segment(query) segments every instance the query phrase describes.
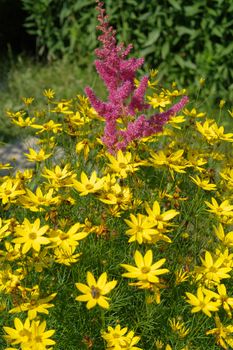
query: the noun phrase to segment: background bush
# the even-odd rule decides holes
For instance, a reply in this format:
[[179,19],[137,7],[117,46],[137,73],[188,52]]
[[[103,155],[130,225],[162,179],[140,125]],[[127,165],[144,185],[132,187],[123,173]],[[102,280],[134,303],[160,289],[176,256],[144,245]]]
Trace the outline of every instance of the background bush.
[[[127,43],[132,42],[137,53],[146,58],[146,63],[152,67],[158,67],[162,76],[170,81],[176,80],[182,85],[194,85],[202,75],[210,82],[209,94],[217,94],[218,98],[222,97],[233,98],[233,2],[229,0],[192,0],[188,2],[184,0],[143,1],[133,0],[105,0],[107,11],[110,17],[110,21],[117,30],[119,39]],[[96,23],[95,0],[21,0],[24,8],[28,14],[25,24],[29,33],[36,35],[38,53],[46,56],[50,60],[67,55],[74,59],[78,59],[78,64],[88,64],[94,53],[94,49],[97,45],[95,27]]]

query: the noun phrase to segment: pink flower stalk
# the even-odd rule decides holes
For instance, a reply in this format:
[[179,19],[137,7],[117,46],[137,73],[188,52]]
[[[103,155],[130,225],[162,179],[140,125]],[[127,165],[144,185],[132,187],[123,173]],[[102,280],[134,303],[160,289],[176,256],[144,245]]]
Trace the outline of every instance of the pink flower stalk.
[[[116,38],[116,31],[109,25],[108,18],[103,7],[104,3],[97,0],[98,20],[100,24],[96,27],[103,33],[97,39],[102,43],[102,47],[95,51],[96,55],[99,59],[94,62],[98,73],[104,82],[108,91],[108,100],[105,102],[98,99],[94,92],[90,87],[86,87],[85,91],[91,103],[92,107],[96,110],[98,114],[105,118],[105,128],[102,140],[107,147],[110,153],[113,153],[120,149],[125,149],[131,141],[155,134],[162,131],[163,125],[185,105],[188,101],[188,97],[184,96],[178,103],[165,112],[152,115],[149,119],[142,115],[136,118],[136,114],[150,107],[145,101],[144,97],[148,83],[148,77],[144,76],[141,80],[139,86],[135,89],[134,81],[137,70],[141,67],[144,62],[144,58],[126,58],[132,49],[132,44],[128,45],[125,49],[124,44],[117,45]],[[120,118],[124,121],[127,117],[135,118],[134,122],[129,122],[125,130],[118,130],[116,121]]]

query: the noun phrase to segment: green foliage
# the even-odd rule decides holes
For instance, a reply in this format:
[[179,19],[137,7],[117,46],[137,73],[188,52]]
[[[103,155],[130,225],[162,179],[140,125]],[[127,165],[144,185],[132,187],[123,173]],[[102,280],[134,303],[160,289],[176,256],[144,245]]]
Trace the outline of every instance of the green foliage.
[[[182,85],[195,85],[201,76],[205,77],[211,83],[210,94],[218,93],[218,97],[233,97],[232,87],[233,71],[232,67],[233,57],[233,3],[229,1],[216,0],[210,1],[193,1],[187,2],[183,0],[149,1],[125,0],[121,1],[105,0],[106,8],[111,22],[118,32],[118,39],[127,43],[132,42],[136,53],[146,58],[146,62],[152,67],[159,67],[162,76],[169,81],[175,80]],[[21,0],[29,15],[25,24],[31,34],[36,35],[39,54],[47,55],[49,60],[66,55],[76,59],[78,56],[78,64],[89,63],[88,58],[92,57],[94,49],[97,45],[96,36],[96,16],[94,0],[68,0],[64,1],[56,0]]]

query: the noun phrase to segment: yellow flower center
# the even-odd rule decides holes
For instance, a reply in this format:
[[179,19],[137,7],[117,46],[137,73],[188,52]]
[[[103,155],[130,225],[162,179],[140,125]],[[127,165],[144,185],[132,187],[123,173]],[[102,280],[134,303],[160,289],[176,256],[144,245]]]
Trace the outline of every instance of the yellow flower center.
[[32,232],[29,234],[29,238],[32,240],[34,240],[38,237],[37,236],[36,232]]
[[91,184],[87,184],[86,187],[87,190],[91,190],[95,187]]
[[43,341],[41,336],[36,336],[35,338],[35,342],[38,343],[42,343]]
[[128,166],[124,163],[119,163],[119,167],[123,169],[124,169]]
[[145,266],[141,268],[141,272],[144,274],[148,273],[149,271],[150,273],[150,267],[147,267]]
[[94,299],[98,299],[100,297],[101,293],[101,290],[100,292],[99,288],[92,286],[91,289],[91,294]]

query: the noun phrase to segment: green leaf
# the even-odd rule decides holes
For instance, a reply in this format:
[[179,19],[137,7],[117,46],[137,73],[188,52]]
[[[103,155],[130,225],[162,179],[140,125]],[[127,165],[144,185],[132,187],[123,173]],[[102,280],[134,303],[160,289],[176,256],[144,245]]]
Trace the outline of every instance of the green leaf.
[[177,10],[181,10],[181,7],[178,1],[174,0],[168,0],[169,3]]
[[152,32],[150,32],[147,40],[144,44],[143,46],[145,47],[150,46],[156,42],[159,37],[160,33],[161,32],[157,29],[153,30]]
[[163,45],[161,51],[161,55],[163,60],[164,59],[166,58],[168,54],[170,49],[170,45],[168,41],[166,41]]

